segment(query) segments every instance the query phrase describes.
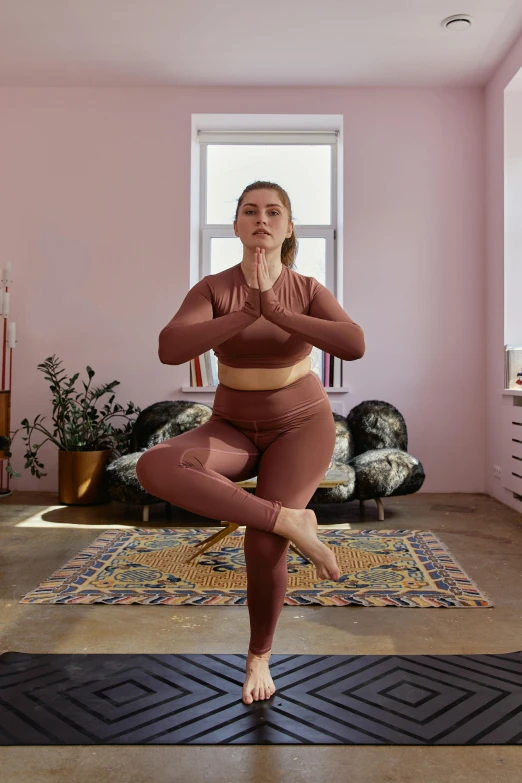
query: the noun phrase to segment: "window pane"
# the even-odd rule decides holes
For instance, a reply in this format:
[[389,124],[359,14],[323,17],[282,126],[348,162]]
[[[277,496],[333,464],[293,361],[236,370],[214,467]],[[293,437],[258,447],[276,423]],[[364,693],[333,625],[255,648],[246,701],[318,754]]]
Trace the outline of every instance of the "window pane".
[[219,238],[213,237],[210,241],[210,274],[216,274],[242,261],[243,253],[243,246],[239,237],[227,238]]
[[298,237],[298,250],[295,261],[295,270],[303,275],[314,277],[325,286],[326,274],[326,239],[323,237]]
[[[312,238],[306,237],[300,239],[294,269],[301,274],[314,277],[325,286],[326,274],[326,239],[322,237]],[[227,238],[215,238],[210,239],[210,274],[215,274],[241,262],[243,257],[243,246],[239,237]],[[323,380],[322,371],[323,352],[313,345],[311,355],[311,369]]]
[[[315,277],[321,283],[326,286],[326,239],[322,237],[304,237],[298,239],[298,251],[296,256],[294,270],[302,275]],[[210,241],[210,274],[215,274],[241,262],[243,257],[243,246],[239,237],[213,237]]]
[[239,145],[207,144],[207,224],[233,224],[238,199],[246,186],[257,180],[275,182],[285,189],[289,195],[296,225],[331,225],[331,145]]

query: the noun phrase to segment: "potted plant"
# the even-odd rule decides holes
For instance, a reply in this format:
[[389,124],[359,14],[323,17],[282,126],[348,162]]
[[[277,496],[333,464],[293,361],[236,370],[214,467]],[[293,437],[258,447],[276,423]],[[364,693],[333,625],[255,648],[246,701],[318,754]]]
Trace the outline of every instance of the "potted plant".
[[[0,436],[0,446],[8,460],[6,470],[13,479],[21,476],[10,465],[11,445],[20,429],[25,428],[28,437],[22,437],[27,445],[25,468],[30,468],[32,474],[39,478],[48,474],[39,472],[45,466],[38,460],[38,451],[49,439],[59,448],[59,501],[65,504],[91,504],[109,502],[105,473],[106,464],[124,453],[128,453],[134,420],[129,419],[129,415],[141,413],[141,409],[130,402],[126,411],[117,403],[111,408],[115,395],[111,396],[101,412],[96,408],[96,402],[121,382],[115,381],[90,390],[91,380],[95,374],[91,367],[85,367],[90,380],[87,385],[82,380],[84,391],[78,394],[75,385],[79,372],[69,379],[59,376],[65,370],[57,370],[61,361],[54,355],[38,366],[46,375],[52,393],[54,430],[52,434],[38,421],[46,417],[37,416],[31,426],[26,418],[11,437]],[[126,416],[127,422],[124,429],[115,429],[107,420],[114,416]],[[46,439],[38,445],[31,444],[31,436],[34,430],[47,435]]]

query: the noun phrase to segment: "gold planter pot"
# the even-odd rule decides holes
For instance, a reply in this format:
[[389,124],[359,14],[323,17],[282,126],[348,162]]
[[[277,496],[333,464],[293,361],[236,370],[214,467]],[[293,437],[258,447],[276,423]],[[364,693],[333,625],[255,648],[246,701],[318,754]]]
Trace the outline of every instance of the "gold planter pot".
[[111,501],[108,492],[107,478],[105,474],[105,467],[113,449],[94,451],[83,451],[78,452],[59,450],[59,502],[68,505],[85,505],[107,503]]

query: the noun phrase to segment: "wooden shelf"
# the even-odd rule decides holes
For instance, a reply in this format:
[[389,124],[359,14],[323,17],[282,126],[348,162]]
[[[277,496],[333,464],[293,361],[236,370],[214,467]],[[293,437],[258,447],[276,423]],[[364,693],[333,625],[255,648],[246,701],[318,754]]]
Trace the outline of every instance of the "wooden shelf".
[[[192,392],[203,393],[211,393],[215,392],[217,387],[215,386],[194,387],[192,386],[183,386],[179,388],[183,392],[194,393]],[[343,394],[350,393],[349,387],[342,386],[344,387],[324,387],[327,393],[341,393]]]

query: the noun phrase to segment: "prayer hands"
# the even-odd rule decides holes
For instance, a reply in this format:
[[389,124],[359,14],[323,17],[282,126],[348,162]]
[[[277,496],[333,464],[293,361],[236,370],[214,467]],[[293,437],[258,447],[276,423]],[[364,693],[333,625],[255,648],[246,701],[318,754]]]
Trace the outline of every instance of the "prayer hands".
[[256,247],[255,259],[256,265],[257,276],[260,292],[269,290],[272,286],[269,276],[268,267],[265,255],[265,250],[258,247]]

